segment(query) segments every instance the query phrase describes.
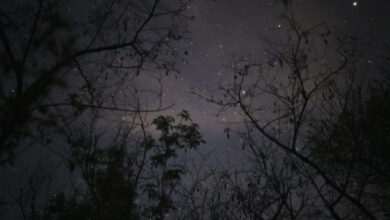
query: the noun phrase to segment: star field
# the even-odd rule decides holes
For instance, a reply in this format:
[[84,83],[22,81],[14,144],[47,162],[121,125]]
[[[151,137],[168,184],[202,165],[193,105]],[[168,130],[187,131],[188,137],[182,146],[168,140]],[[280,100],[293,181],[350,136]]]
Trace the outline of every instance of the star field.
[[[91,55],[63,63],[68,74],[64,78],[64,88],[54,89],[47,98],[48,103],[77,119],[68,119],[61,115],[60,135],[53,133],[49,124],[48,135],[32,125],[31,139],[37,142],[37,148],[22,148],[15,164],[8,167],[2,167],[0,203],[3,203],[2,193],[17,198],[12,194],[19,191],[19,186],[31,186],[26,177],[35,177],[35,172],[42,172],[40,163],[44,164],[46,169],[59,177],[53,185],[64,188],[66,184],[84,187],[83,176],[72,172],[74,149],[81,152],[85,140],[89,148],[94,142],[94,151],[87,149],[89,155],[102,151],[116,128],[129,129],[128,144],[129,154],[134,152],[134,160],[123,162],[140,167],[136,178],[137,182],[142,170],[147,180],[156,167],[152,158],[162,158],[149,149],[167,148],[175,143],[197,136],[199,132],[177,133],[170,124],[191,124],[187,117],[178,117],[182,110],[188,111],[193,122],[198,124],[200,133],[206,143],[196,140],[199,144],[188,150],[177,143],[178,153],[171,157],[185,165],[189,171],[182,186],[191,186],[190,176],[212,173],[215,183],[227,182],[223,173],[227,170],[233,175],[242,171],[248,173],[237,178],[237,183],[249,189],[250,178],[256,176],[257,163],[250,162],[261,159],[267,176],[270,167],[274,176],[273,166],[294,170],[291,179],[306,168],[304,163],[297,171],[294,161],[303,157],[292,158],[289,165],[284,164],[291,155],[303,155],[311,160],[312,153],[305,154],[306,145],[313,145],[310,138],[311,133],[325,133],[310,126],[301,126],[303,121],[309,125],[314,119],[322,123],[322,113],[321,98],[331,106],[332,86],[337,87],[341,74],[346,85],[350,83],[349,71],[359,79],[380,79],[379,73],[384,62],[380,54],[389,53],[390,25],[390,0],[288,0],[292,5],[286,5],[284,0],[192,0],[185,7],[185,19],[165,17],[164,7],[168,7],[172,0],[161,0],[160,15],[153,14],[154,6],[142,1],[122,1],[119,8],[115,8],[116,1],[106,8],[105,1],[90,1],[104,5],[110,20],[99,14],[91,13],[102,18],[101,26],[109,31],[101,33],[84,11],[99,11],[100,7],[92,4],[86,6],[83,1],[66,1],[58,6],[69,21],[71,29],[81,45],[93,38],[88,48],[95,49]],[[98,50],[106,45],[106,38],[115,41],[110,21],[118,14],[123,2],[128,2],[135,20],[118,19],[118,27],[131,30],[134,40],[119,47],[110,46],[107,53]],[[11,76],[4,89],[12,100],[27,85],[19,84],[15,67],[16,78]],[[51,56],[30,55],[43,63],[55,63],[54,51],[58,56],[57,41],[43,43]],[[161,115],[178,116],[174,119],[169,117],[166,134],[159,128],[160,124],[152,120]],[[350,45],[342,52],[333,44],[346,39]],[[24,48],[17,39],[10,44],[13,49]],[[88,137],[74,144],[70,137],[85,137],[84,129]],[[148,21],[148,14],[141,10],[145,7],[151,11],[149,23],[142,25],[142,21]],[[35,35],[21,32],[20,37],[25,41]],[[83,20],[88,20],[93,28],[83,30]],[[43,104],[37,115],[50,113]],[[314,184],[317,180],[309,174],[307,185]],[[306,32],[308,27],[319,27],[320,31]],[[118,42],[128,42],[118,31]],[[344,104],[340,116],[338,111],[336,120],[344,117]],[[318,91],[311,98],[307,88]],[[323,117],[335,117],[330,109]],[[267,154],[272,144],[279,148]],[[282,55],[272,56],[273,48]],[[24,115],[24,111],[17,111],[15,116]],[[12,214],[17,209],[7,205]],[[252,144],[257,146],[260,153],[253,150]],[[0,17],[2,13],[2,6],[8,3],[0,3]],[[144,164],[150,164],[150,171],[144,168]],[[150,184],[146,184],[142,191],[146,192]],[[96,30],[96,38],[91,34],[91,30]],[[286,195],[281,195],[281,201],[285,202]],[[17,5],[24,1],[16,0],[13,4]],[[38,111],[29,106],[28,111]],[[346,63],[348,67],[337,69]],[[341,91],[335,99],[344,95]],[[242,137],[236,133],[239,127]],[[69,132],[67,138],[60,136]],[[165,170],[160,173],[165,179]],[[354,46],[360,50],[355,54]],[[171,28],[170,19],[175,21]],[[295,30],[296,35],[288,36]],[[268,79],[272,87],[267,87]],[[162,13],[164,18],[157,20]],[[68,114],[67,104],[71,107]],[[124,148],[127,156],[127,144]],[[9,36],[17,35],[10,32]],[[137,49],[137,43],[142,51]]]
[[[285,11],[283,4],[273,1],[264,1],[250,0],[246,1],[232,0],[224,1],[195,1],[188,7],[189,13],[197,18],[190,25],[190,32],[189,37],[178,45],[179,50],[185,51],[185,61],[180,65],[181,73],[177,79],[172,76],[167,79],[164,90],[164,98],[167,103],[175,103],[174,107],[168,111],[172,113],[185,109],[189,110],[194,120],[198,123],[206,138],[208,149],[226,155],[227,150],[239,150],[239,140],[228,140],[223,132],[224,128],[231,122],[240,121],[240,113],[234,110],[226,112],[217,117],[218,107],[206,102],[190,92],[192,88],[196,93],[209,94],[215,91],[219,82],[232,79],[232,71],[229,67],[233,58],[244,57],[255,57],[259,59],[264,57],[265,44],[263,39],[271,39],[275,40],[283,37],[277,30],[285,28],[280,22],[279,16]],[[386,11],[390,10],[390,3],[386,1],[315,0],[314,1],[302,0],[294,2],[294,11],[297,18],[302,24],[308,26],[324,22],[330,27],[334,27],[342,30],[353,29],[359,27],[361,31],[374,30],[381,33],[378,37],[378,42],[390,36],[386,24],[390,17]],[[371,58],[366,61],[370,64],[375,64],[375,60]],[[243,90],[243,95],[247,92]]]

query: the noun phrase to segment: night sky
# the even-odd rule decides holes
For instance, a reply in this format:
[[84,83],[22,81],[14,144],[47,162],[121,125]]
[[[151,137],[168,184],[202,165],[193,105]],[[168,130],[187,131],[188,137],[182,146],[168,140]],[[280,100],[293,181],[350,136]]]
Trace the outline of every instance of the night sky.
[[[178,50],[182,52],[187,51],[186,60],[180,67],[181,73],[177,78],[171,76],[165,79],[164,101],[168,104],[175,103],[174,107],[169,110],[174,113],[184,109],[188,110],[201,129],[207,142],[203,150],[218,152],[213,156],[219,160],[234,159],[241,152],[238,138],[227,139],[223,131],[226,126],[230,126],[232,122],[240,121],[240,112],[232,110],[216,117],[219,108],[190,93],[191,87],[198,93],[209,95],[215,90],[219,82],[233,80],[232,70],[228,68],[233,59],[247,56],[255,60],[265,59],[264,51],[267,47],[263,40],[276,40],[282,37],[279,29],[283,29],[280,17],[285,11],[285,6],[280,1],[256,0],[215,0],[201,0],[191,3],[188,13],[197,18],[189,24],[190,32],[188,39],[182,41],[178,46]],[[337,29],[341,31],[356,30],[363,32],[370,31],[375,36],[374,40],[378,43],[389,38],[390,34],[389,22],[390,1],[382,0],[362,0],[358,1],[346,0],[295,0],[293,8],[296,18],[305,28],[323,22],[331,29]],[[368,57],[366,61],[375,66],[375,57]],[[228,151],[235,151],[234,155]]]
[[[183,39],[173,43],[179,56],[177,68],[181,72],[166,75],[162,73],[162,100],[163,106],[174,105],[166,110],[147,116],[166,115],[175,115],[184,109],[189,112],[194,122],[198,124],[201,132],[206,143],[199,147],[200,152],[205,155],[210,155],[209,161],[212,166],[217,165],[221,168],[247,166],[246,153],[242,150],[240,137],[233,134],[229,139],[224,131],[226,127],[238,128],[245,117],[239,108],[231,108],[227,111],[219,113],[220,107],[207,101],[199,96],[209,97],[217,94],[219,83],[233,81],[234,73],[232,69],[233,61],[242,58],[260,62],[267,58],[265,51],[269,45],[264,42],[281,42],[285,38],[284,25],[281,17],[286,11],[286,6],[279,0],[193,0],[187,7],[186,15],[195,17],[188,24],[188,32]],[[351,31],[370,34],[369,38],[375,47],[380,48],[381,43],[390,40],[390,0],[293,0],[292,10],[298,22],[304,27],[311,27],[324,22],[329,29],[341,33]],[[148,76],[156,72],[149,72],[147,76],[141,74],[134,84],[128,85],[129,90],[139,87],[147,89],[157,83]],[[64,11],[75,18],[85,16],[80,13],[83,9],[82,1],[74,1],[75,5],[70,6]],[[363,58],[363,63],[375,67],[379,64],[379,58],[369,52]],[[21,169],[25,169],[23,159],[34,160],[35,156],[29,152],[18,161],[22,161]],[[3,179],[16,174],[11,173],[17,171],[16,167],[3,173]],[[78,86],[71,85],[70,91],[74,89],[80,90]],[[147,104],[155,104],[156,100],[147,100]],[[118,117],[126,122],[126,115]],[[157,87],[150,90],[158,90]]]

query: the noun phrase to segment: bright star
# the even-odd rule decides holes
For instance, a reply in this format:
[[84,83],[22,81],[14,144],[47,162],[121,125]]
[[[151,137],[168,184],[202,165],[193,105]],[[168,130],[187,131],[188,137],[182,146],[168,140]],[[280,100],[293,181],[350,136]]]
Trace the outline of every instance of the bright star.
[[358,6],[358,2],[356,1],[355,1],[351,4],[355,7]]

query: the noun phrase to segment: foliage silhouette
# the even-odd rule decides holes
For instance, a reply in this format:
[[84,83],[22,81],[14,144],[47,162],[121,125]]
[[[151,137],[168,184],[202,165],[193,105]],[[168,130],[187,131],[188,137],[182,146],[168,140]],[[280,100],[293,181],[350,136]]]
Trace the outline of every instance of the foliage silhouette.
[[[160,116],[152,121],[160,135],[157,139],[149,135],[137,146],[132,146],[128,141],[129,135],[128,131],[119,131],[119,142],[106,148],[102,147],[91,146],[87,137],[82,136],[72,141],[73,154],[70,169],[74,172],[79,171],[85,187],[75,188],[69,197],[62,192],[53,197],[48,206],[44,219],[133,219],[144,217],[159,219],[164,219],[166,214],[177,207],[174,193],[185,172],[185,166],[177,159],[178,154],[191,149],[195,149],[204,142],[198,130],[198,125],[192,122],[188,113],[184,111],[177,116],[181,118],[178,124],[172,116]],[[142,154],[136,154],[136,150],[144,150]],[[100,142],[96,140],[95,145],[99,146]]]
[[[310,141],[312,157],[329,175],[350,193],[356,195],[381,218],[388,218],[389,214],[389,209],[388,202],[390,199],[389,189],[390,185],[390,177],[388,174],[390,170],[390,165],[388,161],[390,141],[388,136],[390,121],[389,109],[390,91],[389,80],[382,82],[377,82],[364,89],[362,87],[350,88],[343,103],[342,111],[335,113],[333,117],[326,120],[322,120],[313,125],[313,134],[309,137]],[[337,195],[334,200],[330,202],[336,204],[338,199]]]

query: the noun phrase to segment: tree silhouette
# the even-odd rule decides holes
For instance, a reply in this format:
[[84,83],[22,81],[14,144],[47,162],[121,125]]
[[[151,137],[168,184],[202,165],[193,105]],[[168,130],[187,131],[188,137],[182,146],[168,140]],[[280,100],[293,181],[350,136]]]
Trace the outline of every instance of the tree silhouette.
[[[300,219],[304,218],[365,219],[373,219],[380,218],[384,211],[378,211],[377,206],[387,199],[378,202],[378,197],[371,198],[367,195],[378,191],[366,188],[368,183],[361,179],[356,185],[368,190],[366,199],[354,189],[352,178],[358,178],[351,170],[359,173],[358,162],[349,154],[353,153],[350,148],[356,149],[368,156],[364,149],[386,148],[386,144],[372,142],[372,147],[358,147],[374,138],[366,131],[362,134],[363,130],[368,129],[376,135],[382,136],[382,132],[366,126],[365,114],[360,114],[359,105],[372,110],[379,107],[366,105],[364,101],[356,102],[357,95],[350,96],[345,95],[350,88],[358,86],[359,67],[368,64],[360,62],[367,44],[358,35],[349,33],[335,37],[324,23],[307,28],[300,26],[289,8],[282,18],[285,24],[285,42],[267,42],[270,48],[265,51],[267,58],[258,61],[244,57],[237,60],[231,65],[234,75],[231,81],[223,82],[219,85],[219,89],[210,96],[199,94],[204,99],[221,107],[221,112],[233,109],[240,110],[243,118],[241,125],[236,128],[243,141],[243,147],[250,150],[254,165],[246,186],[232,179],[230,184],[234,190],[241,208],[236,210],[254,219]],[[353,126],[347,130],[356,138],[349,138],[341,128],[343,117]],[[314,131],[313,124],[319,125],[317,135],[312,136]],[[387,99],[387,96],[379,95],[380,103]],[[339,108],[342,103],[353,108]],[[364,169],[373,168],[372,161]],[[369,157],[376,162],[381,159]],[[341,171],[345,171],[342,176],[338,176]],[[323,129],[332,129],[323,133]],[[387,187],[385,182],[380,187]],[[343,146],[347,143],[352,147]],[[379,112],[372,114],[379,116]],[[340,162],[333,163],[333,159]],[[321,140],[322,135],[327,137]]]
[[[310,142],[313,159],[341,186],[347,191],[357,197],[381,218],[387,218],[389,215],[388,211],[389,191],[389,164],[386,158],[389,156],[389,149],[388,126],[390,121],[388,113],[389,103],[389,81],[379,82],[365,88],[359,87],[349,89],[347,94],[343,95],[342,107],[340,111],[334,112],[333,117],[320,121],[313,126],[314,132],[310,138]],[[327,198],[327,203],[331,206],[335,206],[340,201],[340,197],[332,195]]]
[[[103,144],[108,140],[102,141],[103,137],[98,137],[93,130],[93,134],[85,134],[81,131],[74,137],[68,137],[72,147],[72,156],[68,167],[73,173],[78,171],[84,185],[74,188],[70,194],[60,193],[55,195],[50,201],[43,218],[54,219],[137,219],[144,217],[158,219],[165,219],[165,215],[179,206],[176,202],[175,191],[185,172],[185,167],[176,159],[181,152],[197,148],[203,141],[198,131],[197,125],[191,122],[188,112],[184,111],[178,115],[180,119],[179,123],[175,123],[175,118],[168,116],[160,116],[153,120],[153,124],[159,133],[159,137],[154,138],[143,128],[141,132],[145,135],[139,142],[134,142],[134,137],[131,137],[132,128],[128,126],[121,127],[106,148]],[[90,135],[95,137],[91,142]]]
[[[9,190],[1,194],[1,210],[5,217],[30,219],[55,218],[107,219],[109,214],[115,219],[144,216],[162,216],[173,208],[171,195],[182,174],[180,164],[173,162],[179,148],[195,148],[201,141],[196,125],[180,123],[176,126],[172,117],[156,118],[156,126],[166,118],[168,128],[165,135],[167,140],[157,140],[149,134],[151,119],[148,115],[169,108],[161,104],[162,77],[167,74],[177,74],[176,64],[182,60],[174,46],[187,32],[187,21],[192,18],[183,13],[190,1],[172,0],[123,1],[119,0],[99,1],[83,1],[83,8],[78,1],[38,0],[34,1],[4,2],[0,3],[0,113],[0,162],[4,173],[21,173],[17,178],[7,181]],[[152,155],[164,160],[152,167]],[[189,114],[185,112],[180,117],[189,121]],[[135,202],[139,197],[145,204],[141,206]],[[142,87],[146,80],[151,83]],[[46,207],[48,198],[51,204]],[[112,145],[106,144],[111,139]],[[151,104],[150,99],[157,101]]]
[[146,68],[168,73],[176,71],[175,66],[177,53],[171,45],[175,41],[181,39],[186,30],[186,22],[189,18],[182,13],[188,2],[155,0],[134,2],[118,1],[94,1],[84,2],[88,7],[76,7],[78,1],[37,0],[39,1],[24,1],[14,4],[4,3],[0,12],[1,66],[0,104],[1,114],[0,140],[2,163],[10,163],[23,147],[19,145],[29,137],[34,136],[34,132],[44,127],[51,128],[60,122],[58,110],[66,118],[65,113],[73,112],[74,117],[87,108],[98,108],[112,111],[133,112],[160,109],[145,109],[120,105],[113,100],[119,90],[125,88],[124,83],[128,86],[135,76]]

